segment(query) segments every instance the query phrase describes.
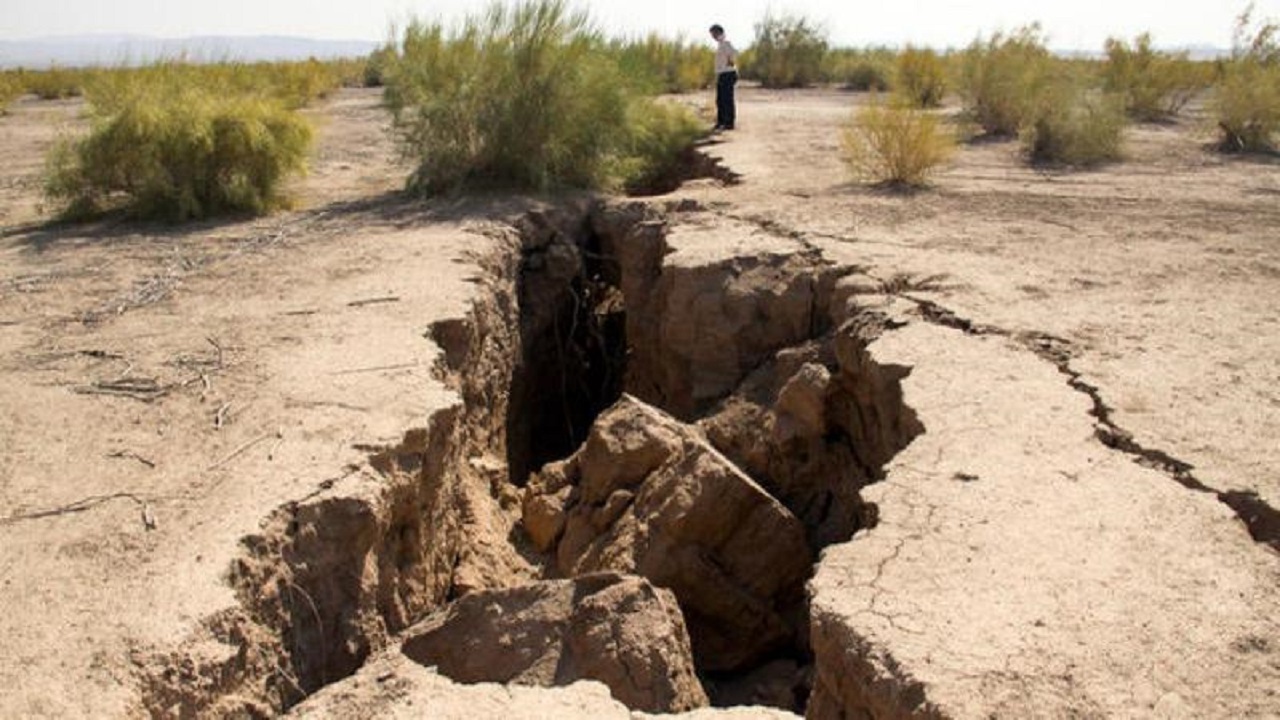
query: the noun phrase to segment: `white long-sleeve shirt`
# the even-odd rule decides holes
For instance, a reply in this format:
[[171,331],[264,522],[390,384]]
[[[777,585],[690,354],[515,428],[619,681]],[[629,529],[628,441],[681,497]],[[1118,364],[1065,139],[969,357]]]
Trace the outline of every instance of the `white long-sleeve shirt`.
[[718,43],[715,58],[715,70],[717,75],[727,72],[736,71],[736,66],[738,53],[731,43],[726,39],[720,39]]

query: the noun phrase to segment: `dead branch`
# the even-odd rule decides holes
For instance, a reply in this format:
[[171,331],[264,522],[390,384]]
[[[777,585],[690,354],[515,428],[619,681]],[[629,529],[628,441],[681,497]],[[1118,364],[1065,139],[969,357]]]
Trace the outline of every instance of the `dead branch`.
[[146,466],[155,469],[156,463],[142,456],[131,450],[125,450],[118,450],[107,454],[107,457],[111,458],[128,459],[133,459]]
[[391,370],[407,369],[417,367],[419,364],[415,362],[391,365],[377,366],[364,368],[360,368],[331,372],[330,375],[336,376],[367,373]]
[[220,369],[224,366],[224,351],[222,346],[214,337],[205,337],[206,341],[213,346],[216,352],[216,367]]
[[130,499],[146,514],[150,512],[150,504],[145,500],[132,492],[119,492],[110,494],[92,496],[55,508],[27,513],[19,513],[0,519],[0,525],[12,524],[22,521],[42,519],[80,513],[90,510],[117,499]]
[[397,296],[386,296],[381,297],[352,301],[347,303],[347,307],[362,307],[377,304],[400,302],[401,298]]
[[152,402],[168,394],[171,390],[171,386],[160,385],[154,378],[121,378],[116,380],[96,381],[91,385],[74,388],[74,392],[81,394],[90,394],[126,397],[146,402]]
[[97,349],[79,350],[77,354],[96,359],[100,359],[121,360],[125,359],[124,355],[118,353]]
[[273,437],[283,437],[281,429],[274,433],[266,433],[246,442],[238,447],[220,460],[207,468],[206,471],[213,471],[223,466],[253,447]]
[[228,413],[232,405],[232,402],[226,402],[217,409],[214,420],[215,429],[222,429],[226,423]]

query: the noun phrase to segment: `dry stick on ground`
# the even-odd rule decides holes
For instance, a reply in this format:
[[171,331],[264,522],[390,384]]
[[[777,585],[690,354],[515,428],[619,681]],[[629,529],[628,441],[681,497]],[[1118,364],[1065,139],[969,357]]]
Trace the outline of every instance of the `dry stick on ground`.
[[127,397],[147,402],[152,402],[170,392],[172,386],[162,386],[153,378],[121,378],[116,380],[106,381],[96,381],[91,385],[74,388],[74,392],[81,394],[109,395],[114,396]]
[[92,496],[52,509],[27,513],[14,514],[4,518],[0,518],[0,525],[6,525],[28,520],[34,520],[73,514],[84,512],[116,499],[129,499],[140,507],[144,526],[149,530],[155,529],[156,521],[149,502],[134,493],[128,492],[119,492],[111,494]]
[[214,464],[206,468],[206,472],[218,469],[256,445],[272,437],[283,438],[283,430],[278,430],[274,433],[266,433],[251,440],[243,444]]
[[224,353],[222,345],[214,338],[210,337],[206,337],[206,341],[213,346],[216,352],[216,367],[220,369],[224,366]]
[[392,370],[406,369],[418,367],[419,363],[415,362],[398,364],[360,368],[331,372],[330,375],[335,376],[357,374],[374,372]]
[[399,302],[401,298],[397,296],[387,296],[383,297],[352,301],[347,303],[347,307],[362,307],[370,305],[378,304]]
[[124,360],[125,356],[121,354],[109,351],[98,349],[79,350],[77,354],[96,359]]
[[232,402],[226,402],[217,409],[214,420],[215,428],[220,430],[226,423],[228,412],[232,406]]
[[153,469],[156,467],[156,463],[144,457],[131,450],[118,450],[108,454],[107,457],[112,458],[129,459],[133,459],[148,467]]

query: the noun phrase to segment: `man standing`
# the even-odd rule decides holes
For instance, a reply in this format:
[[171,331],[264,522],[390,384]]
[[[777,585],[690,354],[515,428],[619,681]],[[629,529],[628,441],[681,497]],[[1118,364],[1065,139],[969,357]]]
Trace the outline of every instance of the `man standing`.
[[734,89],[738,79],[738,75],[736,66],[738,54],[736,50],[726,37],[722,26],[715,24],[710,27],[710,35],[717,43],[715,58],[715,70],[717,78],[716,93],[717,118],[715,130],[731,130],[735,127],[736,113]]

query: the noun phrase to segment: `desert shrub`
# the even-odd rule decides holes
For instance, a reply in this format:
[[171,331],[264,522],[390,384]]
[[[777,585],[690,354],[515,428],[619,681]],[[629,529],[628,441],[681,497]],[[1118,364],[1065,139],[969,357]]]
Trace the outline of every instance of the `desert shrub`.
[[98,111],[107,111],[120,104],[132,102],[139,88],[149,85],[163,88],[178,85],[201,89],[210,93],[241,96],[251,96],[277,101],[291,109],[303,107],[326,96],[341,85],[345,66],[341,61],[321,62],[313,59],[299,62],[259,62],[251,63],[229,62],[198,64],[179,59],[163,61],[140,67],[122,67],[98,71],[85,85],[85,93]]
[[363,87],[381,87],[385,85],[384,76],[387,68],[390,64],[395,62],[395,47],[388,45],[379,48],[369,55],[364,64],[362,81]]
[[663,184],[666,180],[679,174],[680,168],[695,141],[706,133],[705,124],[682,106],[637,97],[629,104],[627,124],[628,131],[622,151],[617,155],[617,165],[612,174],[616,184],[629,193],[642,192]]
[[857,179],[867,182],[898,186],[917,187],[925,184],[929,176],[951,157],[955,148],[955,136],[939,116],[900,98],[888,103],[874,101],[857,110],[852,120],[842,131],[843,157]]
[[303,107],[318,99],[324,99],[341,85],[340,66],[321,62],[313,58],[305,61],[292,62],[256,63],[244,69],[243,89],[247,91],[261,91],[285,103],[288,107],[297,108]]
[[442,24],[411,23],[405,30],[394,61],[387,67],[385,97],[407,153],[419,165],[409,180],[410,190],[430,195],[466,187],[489,186],[541,190],[559,187],[608,187],[622,180],[617,173],[651,166],[635,152],[660,152],[677,143],[657,140],[656,135],[681,129],[666,114],[686,111],[661,109],[629,87],[614,58],[583,12],[569,13],[563,0],[541,0],[509,6],[494,4],[486,12],[469,16],[457,29],[448,32]]
[[806,18],[797,16],[776,16],[769,14],[755,26],[756,40],[752,48],[750,75],[765,87],[774,88],[793,88],[810,86],[822,78],[823,61],[828,47],[825,30],[818,24]]
[[26,91],[44,100],[56,100],[81,96],[87,82],[91,81],[93,71],[62,68],[55,65],[46,70],[38,71],[24,71],[21,76]]
[[302,170],[313,133],[308,123],[277,100],[258,95],[221,92],[186,83],[190,75],[152,71],[111,85],[116,95],[99,104],[90,93],[91,131],[82,139],[61,141],[49,157],[45,193],[73,217],[121,207],[135,217],[179,221],[235,212],[263,213],[283,205],[282,184],[289,174]]
[[1232,57],[1220,65],[1221,76],[1214,95],[1213,108],[1220,132],[1220,148],[1226,151],[1267,152],[1276,150],[1276,136],[1280,128],[1280,27],[1271,21],[1253,28],[1250,8],[1238,19]]
[[1124,98],[1119,95],[1099,92],[1068,68],[1059,67],[1045,75],[1033,93],[1033,102],[1029,117],[1021,129],[1020,137],[1030,159],[1034,162],[1086,167],[1121,159],[1123,134],[1126,123]]
[[1050,60],[1040,28],[1034,25],[1021,29],[1010,35],[996,34],[986,40],[979,38],[964,51],[960,58],[958,89],[967,114],[989,135],[1015,135],[1024,124],[1034,104],[1034,92]]
[[610,49],[627,81],[648,92],[681,93],[708,87],[713,80],[714,50],[707,46],[694,43],[681,39],[667,39],[655,34],[650,34],[642,39],[620,40],[610,43]]
[[332,89],[343,88],[357,88],[365,86],[365,75],[368,63],[368,57],[362,58],[341,58],[328,60],[323,63],[331,77]]
[[896,52],[886,48],[851,49],[844,48],[830,50],[824,58],[822,72],[822,81],[840,86],[845,90],[882,92],[892,89],[896,58]]
[[1209,78],[1201,65],[1191,61],[1186,53],[1167,53],[1154,50],[1150,34],[1141,34],[1131,44],[1125,40],[1113,38],[1106,40],[1107,60],[1101,71],[1105,91],[1123,95],[1128,113],[1139,120],[1150,121],[1162,120],[1178,114],[1192,98],[1209,84]]
[[922,108],[929,108],[941,105],[946,89],[946,67],[942,59],[932,49],[920,49],[908,46],[897,57],[895,91],[910,102]]
[[25,92],[25,88],[17,74],[13,72],[0,72],[0,115],[5,114],[10,103],[19,97]]

